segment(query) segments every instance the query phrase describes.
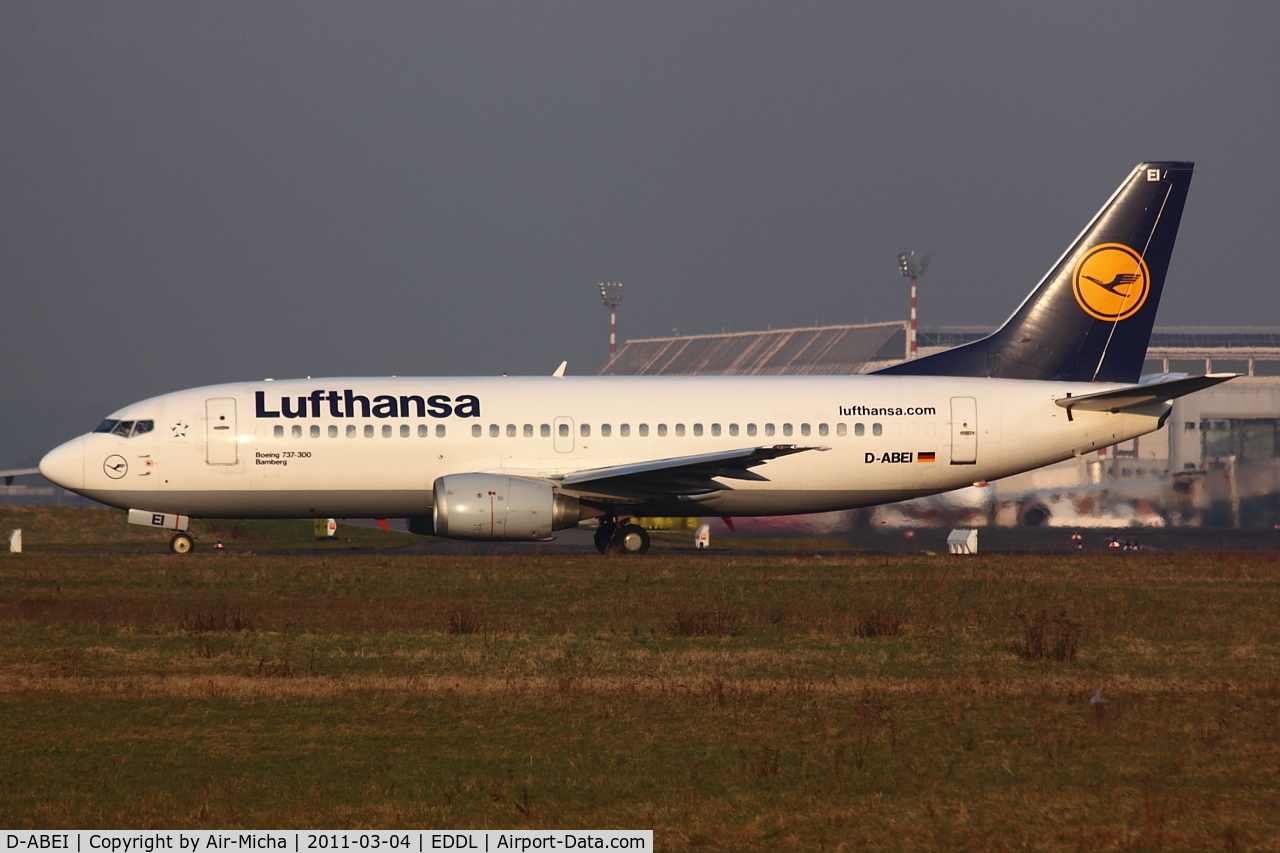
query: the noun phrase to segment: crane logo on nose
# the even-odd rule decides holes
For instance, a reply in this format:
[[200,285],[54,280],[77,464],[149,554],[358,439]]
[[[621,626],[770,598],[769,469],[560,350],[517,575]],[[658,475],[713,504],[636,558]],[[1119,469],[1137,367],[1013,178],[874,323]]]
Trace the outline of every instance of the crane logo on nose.
[[104,473],[111,479],[121,479],[127,474],[128,468],[128,464],[126,459],[119,455],[111,455],[104,461],[103,466]]
[[1142,257],[1132,249],[1121,244],[1107,243],[1090,249],[1076,267],[1073,277],[1073,291],[1077,302],[1085,312],[1096,319],[1107,321],[1119,321],[1129,318],[1140,310],[1150,290],[1150,273]]

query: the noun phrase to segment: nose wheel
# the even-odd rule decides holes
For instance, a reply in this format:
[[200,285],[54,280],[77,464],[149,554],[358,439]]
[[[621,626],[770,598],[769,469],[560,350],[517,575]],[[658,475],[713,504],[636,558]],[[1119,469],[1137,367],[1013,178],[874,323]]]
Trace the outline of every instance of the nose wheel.
[[189,553],[194,547],[194,541],[192,537],[185,533],[177,533],[170,539],[169,548],[172,553],[181,555]]
[[650,547],[650,538],[647,531],[635,524],[622,524],[612,521],[601,522],[594,536],[595,545],[601,554],[612,555],[641,555],[647,553]]

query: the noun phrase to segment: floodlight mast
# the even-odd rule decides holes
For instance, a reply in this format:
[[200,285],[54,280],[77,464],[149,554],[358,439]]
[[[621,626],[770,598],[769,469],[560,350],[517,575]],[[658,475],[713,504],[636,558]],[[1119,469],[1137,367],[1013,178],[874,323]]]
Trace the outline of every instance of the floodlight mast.
[[598,286],[603,303],[609,308],[610,316],[610,357],[616,356],[616,307],[622,302],[624,285],[620,282],[601,282]]
[[907,340],[907,350],[906,355],[908,360],[917,358],[917,278],[925,274],[930,258],[928,254],[924,254],[917,265],[916,258],[916,252],[899,252],[898,259],[901,274],[910,279],[910,316]]

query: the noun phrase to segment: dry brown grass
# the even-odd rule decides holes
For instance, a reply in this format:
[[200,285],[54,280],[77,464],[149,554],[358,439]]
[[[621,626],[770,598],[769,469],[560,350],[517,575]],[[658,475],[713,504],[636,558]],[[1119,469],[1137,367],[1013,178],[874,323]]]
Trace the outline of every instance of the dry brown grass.
[[8,748],[0,753],[0,822],[13,826],[654,826],[663,849],[1273,849],[1280,844],[1275,812],[1280,796],[1280,567],[1267,555],[832,558],[662,557],[650,559],[423,557],[389,554],[293,557],[30,554],[0,562],[0,720]]

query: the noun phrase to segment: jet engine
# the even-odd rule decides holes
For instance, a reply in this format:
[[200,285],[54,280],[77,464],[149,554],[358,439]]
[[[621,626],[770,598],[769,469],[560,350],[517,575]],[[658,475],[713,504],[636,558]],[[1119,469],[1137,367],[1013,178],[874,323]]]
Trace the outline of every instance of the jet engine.
[[578,526],[581,511],[578,499],[558,493],[550,483],[495,474],[468,473],[443,476],[435,480],[433,518],[435,535],[448,538],[508,541],[539,541],[549,539],[552,531]]

